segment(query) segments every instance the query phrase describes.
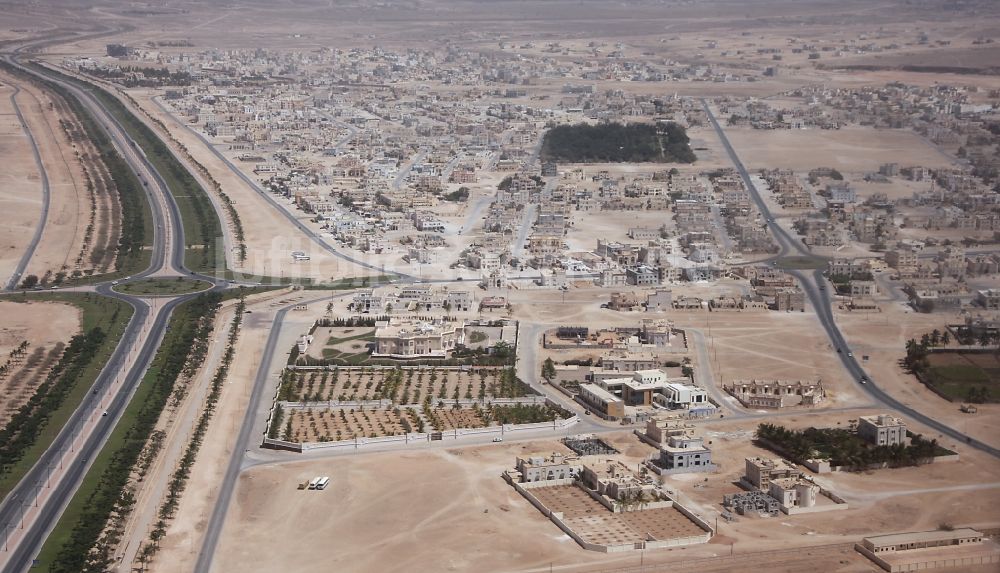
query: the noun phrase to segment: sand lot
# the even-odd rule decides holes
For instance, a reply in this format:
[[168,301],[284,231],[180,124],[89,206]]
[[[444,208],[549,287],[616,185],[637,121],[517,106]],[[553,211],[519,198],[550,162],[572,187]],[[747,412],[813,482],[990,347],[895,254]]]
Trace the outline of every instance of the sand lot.
[[57,272],[72,264],[75,255],[79,252],[82,239],[85,211],[85,189],[76,182],[81,176],[78,165],[74,161],[71,150],[66,147],[65,136],[59,132],[58,115],[44,112],[48,99],[30,84],[21,83],[22,90],[32,98],[21,106],[28,125],[37,142],[50,184],[50,210],[38,248],[26,270],[26,274],[35,274],[41,278],[47,271]]
[[[636,564],[639,554],[603,554],[583,550],[498,477],[517,455],[567,450],[556,441],[544,440],[527,443],[348,456],[254,468],[243,474],[220,542],[213,571],[271,571],[279,569],[298,571],[545,571],[550,563],[560,570],[591,570],[598,566]],[[933,529],[940,523],[989,523],[996,519],[990,508],[1000,502],[1000,484],[993,483],[998,464],[969,453],[971,461],[878,472],[870,475],[834,474],[821,478],[848,496],[852,509],[831,513],[767,519],[742,518],[722,526],[722,534],[713,543],[672,550],[645,551],[645,564],[729,554],[731,542],[736,553],[853,541],[870,532],[904,529]],[[731,482],[743,471],[742,457],[765,453],[749,444],[747,435],[726,421],[706,425],[723,468],[717,473],[670,477],[667,486],[712,520],[719,511],[722,494],[738,490]],[[623,451],[628,464],[653,450],[625,432],[610,435],[609,441]],[[317,475],[331,476],[330,488],[320,492],[297,490],[296,485]],[[798,423],[833,423],[848,416],[828,414],[820,420],[805,415]]]
[[9,415],[30,398],[36,387],[43,381],[46,370],[59,356],[56,346],[67,343],[80,330],[80,311],[70,304],[51,302],[40,302],[18,303],[0,300],[0,314],[3,318],[0,328],[0,364],[6,363],[12,350],[26,340],[30,344],[19,366],[14,366],[13,374],[5,379],[0,379],[0,427],[6,424]]
[[673,315],[678,327],[695,326],[702,332],[708,345],[710,365],[718,386],[740,379],[822,380],[827,393],[827,400],[817,408],[852,405],[868,402],[848,382],[846,374],[824,332],[820,329],[815,315],[810,312],[690,312],[685,316],[679,312]]
[[755,130],[748,128],[727,128],[726,133],[747,169],[778,168],[805,171],[821,166],[832,167],[844,172],[860,172],[877,171],[880,165],[889,162],[896,162],[903,166],[922,165],[931,168],[941,168],[951,165],[951,160],[927,141],[910,131],[851,127],[838,130]]
[[[89,209],[89,200],[86,196],[86,189],[78,182],[82,180],[80,168],[59,124],[60,115],[49,110],[50,99],[33,85],[26,82],[19,82],[22,91],[17,98],[28,127],[36,140],[49,181],[50,189],[50,210],[40,242],[24,274],[34,274],[41,278],[48,271],[55,273],[61,270],[72,271],[75,258],[80,252]],[[17,162],[21,165],[14,170],[27,169],[34,187],[31,192],[37,198],[38,210],[33,217],[36,222],[41,204],[41,183],[26,139],[24,153]],[[34,229],[21,239],[26,245]],[[12,216],[7,210],[3,217]],[[19,213],[13,217],[24,217]],[[18,259],[23,251],[17,253]],[[5,99],[4,105],[10,105]]]
[[[10,101],[14,88],[6,82],[8,76],[0,75],[0,81],[4,82],[0,87],[0,114],[3,118],[0,122],[0,161],[5,166],[0,175],[0,184],[4,188],[0,198],[0,274],[0,283],[6,283],[20,260],[32,237],[41,213],[42,200],[40,179],[36,165],[32,157],[30,143],[19,122]],[[18,97],[19,104],[25,107],[31,96],[23,91]]]

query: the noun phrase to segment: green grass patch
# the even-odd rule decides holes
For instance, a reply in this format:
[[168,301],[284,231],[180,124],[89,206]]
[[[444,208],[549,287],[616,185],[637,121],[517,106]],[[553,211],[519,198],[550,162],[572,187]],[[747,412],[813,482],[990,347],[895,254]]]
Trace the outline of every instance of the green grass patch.
[[362,339],[366,341],[375,341],[374,331],[368,331],[364,333],[352,336],[340,337],[331,337],[327,340],[326,345],[331,346],[349,341]]
[[935,352],[927,356],[928,368],[921,373],[922,380],[938,393],[951,401],[981,403],[993,403],[1000,402],[1000,358],[993,353]]
[[135,296],[178,296],[203,291],[213,287],[210,283],[198,280],[192,280],[181,277],[174,278],[159,278],[145,279],[126,283],[115,286],[114,291]]
[[71,415],[85,397],[100,371],[107,362],[117,345],[133,313],[132,307],[121,301],[89,293],[32,293],[13,296],[4,299],[17,302],[36,301],[54,301],[72,304],[81,310],[81,332],[89,332],[99,328],[105,335],[96,352],[83,365],[79,365],[78,374],[69,384],[64,395],[57,403],[48,400],[47,405],[54,407],[40,412],[45,418],[41,420],[38,432],[29,443],[23,443],[15,455],[8,454],[0,468],[0,498],[7,495],[51,444]]

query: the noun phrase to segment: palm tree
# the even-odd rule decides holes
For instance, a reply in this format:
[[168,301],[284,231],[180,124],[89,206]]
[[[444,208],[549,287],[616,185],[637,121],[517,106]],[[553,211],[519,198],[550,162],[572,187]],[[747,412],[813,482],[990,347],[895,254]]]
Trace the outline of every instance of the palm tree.
[[979,335],[978,340],[980,346],[985,348],[989,345],[991,341],[991,337],[988,332],[984,331]]

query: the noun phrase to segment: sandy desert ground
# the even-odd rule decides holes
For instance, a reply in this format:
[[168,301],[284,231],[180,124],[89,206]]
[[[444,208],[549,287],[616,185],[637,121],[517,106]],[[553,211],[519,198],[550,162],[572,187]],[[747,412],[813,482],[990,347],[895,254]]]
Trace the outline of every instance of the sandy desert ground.
[[[18,99],[27,126],[35,138],[49,182],[50,192],[50,208],[40,242],[24,274],[34,274],[41,278],[48,272],[72,272],[76,258],[81,251],[90,210],[90,200],[84,185],[79,163],[74,156],[74,148],[69,145],[59,123],[63,117],[50,107],[51,99],[34,84],[3,76],[9,81],[14,80],[21,89]],[[14,177],[20,170],[25,170],[29,190],[19,192],[15,186],[13,197],[26,192],[37,201],[38,207],[21,210],[4,210],[0,218],[8,224],[23,228],[26,222],[33,219],[37,222],[42,192],[41,180],[25,139],[26,153],[11,173]],[[20,246],[12,249],[13,245],[5,245],[3,252],[18,252],[13,258],[15,265],[33,233],[33,229],[19,238]],[[6,99],[4,105],[10,105]]]
[[[265,571],[284,566],[297,571],[320,571],[346,567],[352,571],[469,570],[510,571],[542,570],[551,563],[558,570],[573,571],[636,563],[637,554],[603,554],[582,550],[498,477],[519,455],[569,450],[554,440],[481,447],[453,448],[348,456],[259,467],[242,474],[213,570]],[[644,552],[646,564],[791,547],[854,541],[872,531],[933,528],[942,523],[989,523],[995,518],[988,506],[1000,502],[1000,484],[994,481],[998,463],[972,455],[975,460],[866,474],[830,474],[820,478],[845,496],[853,507],[847,511],[770,519],[739,518],[736,522],[723,525],[717,542],[683,549]],[[714,474],[671,477],[667,483],[704,515],[718,515],[722,494],[739,491],[732,482],[742,473],[744,457],[766,453],[749,444],[745,423],[712,422],[699,427],[711,438],[721,469]],[[653,451],[629,433],[611,434],[611,441],[632,464]],[[846,414],[806,415],[788,421],[790,426],[846,422]],[[323,492],[297,490],[296,485],[317,475],[331,475],[331,486]],[[970,502],[970,491],[981,501]]]
[[837,130],[755,130],[748,128],[727,128],[726,133],[747,169],[778,168],[805,171],[818,167],[830,167],[846,172],[876,172],[883,163],[894,162],[904,165],[922,165],[932,168],[948,167],[952,160],[918,135],[906,130],[893,130],[856,127],[847,127]]
[[[28,245],[39,222],[42,208],[42,198],[40,178],[32,156],[30,143],[19,122],[9,99],[14,92],[13,84],[7,83],[7,76],[0,76],[0,110],[3,119],[0,123],[0,160],[5,166],[0,177],[4,191],[0,198],[0,245],[0,282],[6,282],[10,277]],[[31,95],[23,91],[18,97],[21,105],[25,106]]]

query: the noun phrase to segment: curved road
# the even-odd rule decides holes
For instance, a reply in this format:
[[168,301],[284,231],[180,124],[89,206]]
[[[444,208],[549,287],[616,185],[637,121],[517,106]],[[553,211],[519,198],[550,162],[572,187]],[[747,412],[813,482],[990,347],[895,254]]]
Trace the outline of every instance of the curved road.
[[39,243],[47,220],[50,206],[50,188],[46,170],[43,164],[36,141],[28,126],[15,97],[21,92],[20,87],[14,86],[15,91],[10,95],[10,101],[23,130],[27,136],[32,149],[33,156],[41,179],[42,189],[42,208],[37,226],[30,242],[5,286],[5,290],[11,290],[15,289]]
[[[1000,457],[1000,449],[992,446],[959,431],[902,403],[880,388],[854,357],[850,355],[850,346],[837,326],[832,312],[831,301],[825,290],[820,290],[819,285],[824,285],[826,280],[821,270],[815,270],[810,274],[797,270],[787,271],[798,279],[811,303],[822,326],[834,347],[843,350],[838,355],[844,367],[855,382],[857,388],[885,406],[898,411],[946,436],[996,457]],[[815,257],[796,240],[782,227],[776,223],[763,199],[751,180],[749,174],[733,148],[706,100],[702,99],[702,104],[711,123],[750,194],[760,211],[765,216],[779,246],[779,256],[802,256]],[[861,383],[864,378],[868,383]]]

